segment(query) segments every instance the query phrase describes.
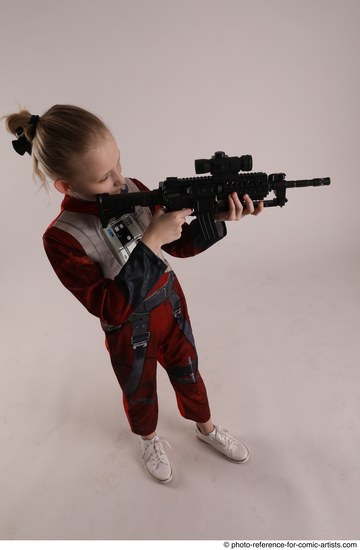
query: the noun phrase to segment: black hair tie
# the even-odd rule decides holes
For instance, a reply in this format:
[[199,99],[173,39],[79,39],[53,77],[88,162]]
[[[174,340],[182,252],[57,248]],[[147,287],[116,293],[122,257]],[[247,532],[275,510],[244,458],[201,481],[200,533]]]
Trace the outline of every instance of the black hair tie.
[[12,141],[12,144],[14,149],[19,155],[23,156],[26,152],[30,155],[32,150],[31,144],[27,139],[24,133],[24,129],[22,127],[18,127],[16,130],[16,135],[17,139]]
[[29,125],[32,125],[31,131],[31,135],[32,139],[34,139],[36,132],[37,125],[40,118],[38,115],[32,115],[29,121]]
[[[26,137],[24,132],[24,128],[18,127],[16,130],[16,135],[17,139],[12,141],[13,148],[18,154],[22,156],[27,152],[31,156],[32,150],[32,145],[30,141]],[[31,138],[34,139],[36,132],[37,125],[40,118],[38,115],[32,115],[28,123],[29,127],[31,124]]]

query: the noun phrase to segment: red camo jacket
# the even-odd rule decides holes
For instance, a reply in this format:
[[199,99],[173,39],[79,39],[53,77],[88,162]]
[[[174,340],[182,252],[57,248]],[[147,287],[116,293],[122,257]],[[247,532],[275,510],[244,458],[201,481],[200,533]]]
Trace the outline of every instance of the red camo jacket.
[[[97,317],[105,324],[117,326],[121,325],[128,319],[135,309],[144,299],[166,283],[168,276],[166,264],[143,243],[139,241],[126,263],[119,271],[118,275],[113,279],[105,277],[99,264],[87,256],[82,246],[73,236],[53,225],[64,211],[68,211],[83,214],[89,214],[98,218],[101,225],[95,202],[82,201],[66,195],[61,205],[61,211],[57,218],[50,224],[43,236],[44,248],[51,264],[61,282],[86,308],[89,312]],[[226,235],[226,227],[224,222],[217,222],[218,236],[217,241],[208,242],[203,238],[198,221],[194,219],[190,224],[184,223],[181,238],[174,242],[163,246],[163,251],[175,257],[189,257],[199,254]],[[132,179],[139,191],[150,191],[139,180]]]

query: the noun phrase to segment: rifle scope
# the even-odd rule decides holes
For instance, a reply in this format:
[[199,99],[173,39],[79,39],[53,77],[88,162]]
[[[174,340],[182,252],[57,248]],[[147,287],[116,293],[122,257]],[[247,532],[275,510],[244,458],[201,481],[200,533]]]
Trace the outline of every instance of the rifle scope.
[[231,173],[235,174],[241,171],[252,171],[252,155],[243,155],[239,157],[230,157],[223,152],[218,151],[209,159],[199,159],[195,160],[195,172],[198,174],[211,173],[212,175],[227,174]]

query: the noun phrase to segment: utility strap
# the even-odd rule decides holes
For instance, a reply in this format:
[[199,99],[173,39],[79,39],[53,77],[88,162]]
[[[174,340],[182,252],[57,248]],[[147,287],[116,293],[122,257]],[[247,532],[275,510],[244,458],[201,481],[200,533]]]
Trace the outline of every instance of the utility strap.
[[131,396],[139,386],[145,361],[147,348],[150,337],[150,333],[148,330],[149,324],[150,312],[166,300],[171,294],[174,277],[174,273],[170,271],[167,283],[159,289],[139,306],[129,318],[127,322],[131,323],[133,330],[131,341],[134,351],[134,364],[130,376],[123,389],[124,392],[127,397]]

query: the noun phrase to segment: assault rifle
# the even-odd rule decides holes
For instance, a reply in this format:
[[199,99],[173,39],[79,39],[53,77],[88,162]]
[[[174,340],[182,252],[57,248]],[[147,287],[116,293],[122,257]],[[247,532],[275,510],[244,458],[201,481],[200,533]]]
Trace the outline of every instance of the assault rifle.
[[[193,215],[197,216],[204,237],[211,240],[217,236],[214,215],[220,212],[228,210],[228,195],[235,191],[242,202],[245,194],[249,195],[253,201],[255,208],[262,200],[265,207],[284,206],[287,201],[286,192],[287,188],[330,185],[330,177],[305,180],[297,180],[285,181],[285,173],[276,173],[268,175],[264,172],[239,174],[240,171],[247,172],[252,171],[252,158],[249,154],[238,157],[229,157],[223,152],[216,152],[211,159],[201,159],[195,160],[195,170],[197,174],[203,174],[210,173],[210,176],[205,176],[185,178],[169,177],[164,181],[160,182],[157,190],[146,192],[123,193],[118,195],[100,194],[96,196],[98,210],[103,227],[107,227],[110,218],[135,211],[135,206],[144,206],[148,207],[162,205],[169,211],[174,211],[189,208],[193,209]],[[272,199],[264,200],[271,191],[275,195]]]

